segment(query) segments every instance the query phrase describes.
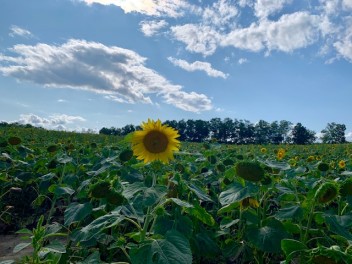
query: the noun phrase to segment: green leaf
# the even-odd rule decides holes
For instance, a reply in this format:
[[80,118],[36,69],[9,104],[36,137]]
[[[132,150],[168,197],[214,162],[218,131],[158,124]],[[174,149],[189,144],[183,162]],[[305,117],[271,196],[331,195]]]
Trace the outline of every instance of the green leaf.
[[343,171],[341,174],[341,175],[348,176],[352,176],[352,171]]
[[64,156],[58,158],[57,161],[60,163],[65,164],[71,162],[72,162],[72,158],[66,155],[62,155]]
[[16,234],[25,234],[32,235],[33,234],[32,231],[26,228],[22,229],[21,229],[16,232]]
[[71,203],[66,209],[64,213],[64,225],[68,226],[74,222],[78,222],[82,220],[86,217],[91,213],[93,208],[92,204],[88,202],[88,203],[81,204],[77,203]]
[[31,245],[31,243],[21,243],[17,245],[16,245],[14,249],[13,248],[13,253],[17,253],[27,247]]
[[53,241],[49,244],[42,248],[44,250],[46,250],[50,252],[61,253],[61,254],[66,253],[66,249],[64,245],[60,242],[56,240]]
[[134,197],[136,194],[137,193],[143,191],[148,188],[141,182],[136,182],[132,184],[128,184],[124,189],[122,194],[126,199],[130,199]]
[[236,172],[235,167],[233,166],[231,167],[225,171],[224,176],[225,178],[229,180],[233,180],[235,176]]
[[325,219],[326,223],[329,227],[330,230],[334,233],[342,236],[348,239],[348,240],[352,240],[352,235],[348,230],[348,229],[342,226],[339,222],[337,217],[335,216],[329,215],[325,215]]
[[254,184],[249,182],[244,186],[236,182],[232,185],[232,187],[225,191],[220,193],[219,198],[220,203],[224,206],[235,202],[238,202],[248,197],[250,197],[256,195],[258,191],[258,187]]
[[174,230],[171,230],[166,233],[165,239],[160,239],[149,242],[141,247],[137,249],[131,249],[130,253],[132,264],[191,264],[192,262],[192,254],[189,242],[183,235],[178,232]]
[[214,219],[204,208],[197,204],[192,208],[187,208],[186,211],[191,215],[195,217],[202,222],[207,225],[212,226],[215,224],[215,220]]
[[79,263],[82,264],[92,264],[101,263],[100,257],[100,253],[96,251],[97,252],[95,252],[90,255],[84,260],[81,262]]
[[200,200],[209,202],[213,202],[213,201],[208,194],[207,194],[202,190],[200,188],[193,184],[191,184],[188,186],[191,191],[195,193]]
[[158,202],[161,198],[167,194],[167,188],[164,186],[158,186],[154,187],[151,187],[146,189],[143,194],[143,202],[144,206],[152,206]]
[[239,203],[237,202],[230,204],[224,206],[218,210],[217,214],[220,215],[224,213],[227,213],[232,211],[236,208],[239,207]]
[[105,229],[117,224],[125,218],[118,213],[112,213],[110,214],[104,215],[98,218],[92,222],[88,225],[79,230],[74,231],[71,236],[75,242],[87,241],[94,237]]
[[138,248],[133,248],[130,250],[130,254],[131,262],[133,264],[142,264],[140,263],[147,264],[152,264],[156,262],[153,262],[153,254],[152,247],[151,243],[147,243]]
[[299,206],[294,205],[292,206],[283,208],[278,211],[275,215],[276,218],[280,220],[295,219],[301,219],[303,216],[303,209]]
[[15,263],[15,260],[3,260],[5,261],[0,261],[0,264],[11,264]]
[[176,204],[182,207],[191,208],[194,206],[189,203],[181,200],[177,198],[170,198],[167,200],[170,200],[174,202]]
[[236,224],[241,220],[237,219],[233,219],[229,217],[226,217],[222,219],[220,223],[220,229],[225,229],[230,227],[234,225],[235,224]]
[[308,248],[306,245],[299,241],[291,239],[283,239],[281,242],[281,247],[286,256],[289,256],[291,253],[300,251],[307,250]]
[[195,235],[194,238],[192,245],[194,244],[196,253],[198,255],[209,258],[213,258],[219,255],[219,248],[213,237],[214,236],[212,232],[209,232],[205,230],[201,230],[201,232]]
[[55,184],[51,185],[48,189],[51,193],[53,193],[58,196],[67,195],[72,195],[75,191],[69,187],[56,185],[57,184]]
[[155,255],[157,255],[158,261],[155,263],[161,264],[165,263],[172,264],[181,264],[192,263],[192,255],[189,242],[185,237],[175,230],[172,230],[167,232],[164,240],[157,240],[152,244],[152,248],[154,252],[153,256],[155,259]]
[[248,241],[252,243],[256,247],[261,250],[265,252],[274,253],[279,253],[281,249],[281,240],[289,237],[281,223],[277,220],[271,219],[268,223],[260,228],[255,227],[249,228],[246,234]]
[[289,164],[285,162],[281,162],[275,161],[266,160],[264,161],[260,160],[260,162],[261,162],[268,166],[269,167],[274,169],[287,170],[291,168]]

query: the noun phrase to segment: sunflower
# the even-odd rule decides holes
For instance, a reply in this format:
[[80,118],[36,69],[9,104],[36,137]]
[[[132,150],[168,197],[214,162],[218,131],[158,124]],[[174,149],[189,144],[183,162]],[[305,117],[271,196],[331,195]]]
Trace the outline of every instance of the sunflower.
[[159,160],[166,164],[173,159],[173,152],[179,150],[180,143],[177,139],[179,136],[178,131],[166,125],[162,125],[159,119],[156,121],[148,119],[147,123],[143,122],[141,126],[143,130],[136,131],[133,133],[132,140],[132,149],[135,156],[140,160],[144,160],[144,163],[150,162],[155,160]]
[[260,149],[261,153],[265,154],[267,151],[267,149],[263,147],[263,148]]
[[345,168],[346,164],[344,160],[340,160],[338,164],[339,168],[341,168],[341,169]]
[[277,151],[277,159],[279,160],[283,159],[286,153],[285,149],[281,148]]
[[243,210],[249,208],[247,207],[257,208],[259,207],[259,203],[256,199],[249,197],[247,197],[240,201],[240,209]]

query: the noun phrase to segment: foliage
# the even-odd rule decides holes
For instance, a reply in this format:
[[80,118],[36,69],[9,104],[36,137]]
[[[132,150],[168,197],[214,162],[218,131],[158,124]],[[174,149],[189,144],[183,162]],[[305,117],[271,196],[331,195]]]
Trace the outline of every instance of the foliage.
[[345,132],[346,130],[346,126],[343,124],[339,124],[332,122],[333,123],[328,123],[326,128],[321,131],[322,135],[321,138],[323,143],[337,144],[338,143],[346,143]]
[[313,131],[309,130],[300,123],[297,123],[293,128],[291,134],[291,142],[294,144],[303,145],[308,144],[312,144],[315,140],[316,139],[315,134]]
[[[352,200],[351,192],[352,159],[352,144],[278,145],[229,145],[216,142],[198,143],[183,142],[174,160],[167,164],[156,161],[145,164],[132,155],[129,141],[113,136],[69,133],[22,127],[0,127],[0,221],[3,233],[19,231],[28,241],[18,245],[15,251],[31,245],[34,249],[33,254],[24,258],[21,263],[154,263],[196,264],[205,263],[325,263],[352,263]],[[249,140],[253,140],[254,134],[250,124],[226,120],[226,124],[241,128],[241,133]],[[214,119],[210,132],[236,138],[236,134],[226,134],[224,130],[216,130],[216,124],[223,121]],[[264,136],[268,124],[263,122],[259,125]],[[344,160],[344,167],[338,166]]]

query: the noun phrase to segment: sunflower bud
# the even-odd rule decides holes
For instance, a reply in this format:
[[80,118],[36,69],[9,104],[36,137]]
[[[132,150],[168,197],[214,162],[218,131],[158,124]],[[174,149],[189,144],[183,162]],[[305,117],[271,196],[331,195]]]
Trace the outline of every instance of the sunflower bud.
[[335,182],[329,181],[331,182],[326,182],[321,185],[318,189],[315,194],[315,198],[317,202],[322,203],[328,203],[335,199],[339,193],[339,189],[337,184]]
[[50,145],[47,149],[48,152],[51,153],[56,152],[58,149],[56,145]]
[[9,138],[8,139],[8,143],[12,145],[18,145],[23,141],[18,137],[13,136]]
[[324,172],[328,170],[329,170],[329,165],[327,163],[321,162],[323,163],[319,163],[318,168],[318,170]]
[[254,162],[245,161],[241,161],[237,163],[235,167],[236,175],[246,180],[256,182],[261,181],[264,177],[264,170],[258,163]]
[[120,193],[114,190],[111,190],[111,189],[107,192],[106,197],[107,201],[111,204],[116,205],[114,206],[122,205],[125,199],[123,195]]
[[133,151],[130,149],[126,149],[122,151],[119,156],[120,161],[125,162],[130,160],[133,156]]
[[101,182],[98,182],[93,185],[92,186],[90,190],[91,197],[96,198],[104,198],[107,196],[110,191],[111,185],[109,182],[103,181],[99,181]]

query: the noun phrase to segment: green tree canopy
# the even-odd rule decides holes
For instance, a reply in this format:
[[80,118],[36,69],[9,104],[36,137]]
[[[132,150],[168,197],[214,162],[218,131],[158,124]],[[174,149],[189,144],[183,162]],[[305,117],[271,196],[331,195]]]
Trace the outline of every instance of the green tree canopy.
[[305,127],[300,123],[297,123],[293,128],[291,132],[291,136],[290,141],[294,144],[304,145],[305,144],[312,144],[315,140],[316,139],[315,132],[310,130]]
[[330,123],[328,123],[326,128],[321,131],[322,135],[321,138],[323,143],[330,143],[334,144],[341,143],[346,143],[345,133],[346,129],[346,126],[343,124],[338,124],[334,122]]

